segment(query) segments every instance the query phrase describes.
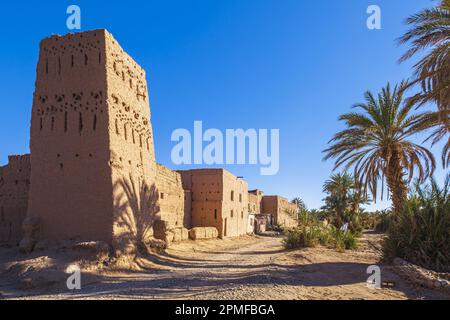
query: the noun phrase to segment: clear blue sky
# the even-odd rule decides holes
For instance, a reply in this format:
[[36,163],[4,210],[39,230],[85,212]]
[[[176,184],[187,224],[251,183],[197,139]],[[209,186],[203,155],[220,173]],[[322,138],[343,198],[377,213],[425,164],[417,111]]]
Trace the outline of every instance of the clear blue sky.
[[[157,159],[161,163],[173,168],[170,158],[172,130],[179,128],[192,128],[194,120],[202,120],[206,128],[280,128],[280,173],[275,176],[260,176],[258,166],[228,166],[229,171],[246,178],[251,188],[261,188],[268,194],[281,194],[291,198],[300,195],[310,208],[321,207],[322,184],[330,175],[333,163],[322,162],[322,152],[331,136],[343,126],[336,121],[339,115],[348,111],[353,104],[362,100],[363,92],[368,89],[376,91],[388,81],[396,82],[411,75],[410,64],[398,65],[397,60],[405,48],[399,48],[394,41],[406,30],[403,21],[407,16],[433,4],[430,0],[400,0],[304,1],[300,0],[151,1],[3,1],[1,6],[0,31],[0,98],[0,164],[6,164],[8,154],[29,153],[29,125],[39,41],[50,34],[67,34],[65,10],[69,4],[78,4],[82,10],[82,30],[107,28],[130,54],[147,70],[148,76]],[[382,30],[369,31],[366,27],[366,10],[369,4],[378,4],[382,10]],[[438,170],[436,174],[440,181],[444,175],[444,170]],[[387,203],[379,202],[373,208],[386,207]]]

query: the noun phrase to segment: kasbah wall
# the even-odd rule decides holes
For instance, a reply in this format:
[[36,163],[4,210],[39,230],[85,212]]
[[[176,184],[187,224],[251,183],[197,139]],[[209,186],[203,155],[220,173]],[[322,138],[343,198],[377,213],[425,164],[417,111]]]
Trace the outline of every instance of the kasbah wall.
[[23,156],[10,156],[7,166],[0,167],[0,243],[17,243],[21,240],[22,234],[22,223],[26,216],[27,211],[28,195],[30,180],[31,168],[29,155]]
[[176,172],[156,163],[146,73],[120,46],[107,30],[96,30],[64,36],[53,36],[41,41],[31,119],[30,142],[31,155],[9,157],[9,165],[0,168],[0,242],[17,244],[19,240],[31,246],[40,241],[105,241],[121,253],[132,249],[137,240],[146,240],[155,237],[168,241],[185,239],[189,228],[215,227],[220,238],[244,235],[248,230],[249,213],[271,213],[276,222],[289,227],[296,224],[284,211],[294,208],[282,197],[249,194],[247,183],[223,169],[201,169]]

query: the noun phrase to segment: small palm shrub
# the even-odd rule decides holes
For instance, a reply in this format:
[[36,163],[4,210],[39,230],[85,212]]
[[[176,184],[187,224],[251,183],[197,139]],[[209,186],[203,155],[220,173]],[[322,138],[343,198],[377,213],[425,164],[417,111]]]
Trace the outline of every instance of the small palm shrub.
[[420,185],[416,185],[415,191],[410,195],[399,215],[392,218],[388,232],[388,236],[384,244],[384,255],[386,259],[391,260],[396,257],[399,257],[421,266],[441,272],[450,272],[450,174],[446,180],[444,187],[440,188],[433,179],[428,187],[422,188]]
[[319,242],[322,246],[331,247],[333,246],[333,238],[329,228],[327,228],[323,227],[319,235]]
[[352,234],[357,235],[358,237],[362,234],[364,227],[358,214],[353,214],[349,219],[349,230],[350,230]]
[[378,217],[374,227],[375,231],[378,232],[384,233],[387,232],[388,229],[390,224],[391,218],[391,213],[387,211],[383,211]]
[[376,213],[362,212],[361,215],[361,223],[364,229],[369,230],[373,230],[375,227],[377,220]]
[[355,234],[351,232],[346,232],[344,235],[344,244],[345,250],[356,250],[358,247],[358,243],[357,239],[359,235]]
[[333,226],[325,227],[322,222],[319,221],[314,217],[306,213],[299,215],[299,226],[294,229],[288,230],[285,232],[284,245],[286,249],[296,249],[310,247],[314,247],[318,245],[326,246],[332,248],[336,248],[338,251],[353,250],[357,248],[357,240],[358,234],[352,233],[350,230],[345,233],[339,229]]
[[284,247],[287,249],[295,249],[305,247],[304,235],[300,233],[297,229],[292,229],[294,230],[290,230],[285,233],[285,237],[283,241]]
[[331,239],[330,246],[341,252],[345,251],[344,236],[344,232],[343,232],[339,229],[333,226],[331,226],[329,230],[330,237]]
[[308,247],[312,247],[316,246],[319,242],[320,229],[318,220],[307,212],[305,211],[298,214],[298,226],[293,229],[285,231],[285,235],[284,244],[287,249],[294,249]]
[[329,231],[331,239],[331,246],[339,251],[344,252],[342,251],[349,250],[355,250],[358,248],[357,243],[357,239],[359,235],[354,233],[350,231],[344,232],[341,230],[335,227],[331,227]]
[[[389,211],[385,210],[380,210],[382,211],[369,212],[365,212],[361,213],[361,224],[363,228],[363,229],[368,230],[376,230],[374,231],[385,232],[387,229],[388,223]],[[378,226],[378,230],[377,231],[377,226]]]
[[315,247],[319,242],[319,238],[320,230],[314,227],[300,227],[302,228],[297,228],[286,231],[285,235],[284,244],[285,248],[290,249],[295,249],[309,247]]

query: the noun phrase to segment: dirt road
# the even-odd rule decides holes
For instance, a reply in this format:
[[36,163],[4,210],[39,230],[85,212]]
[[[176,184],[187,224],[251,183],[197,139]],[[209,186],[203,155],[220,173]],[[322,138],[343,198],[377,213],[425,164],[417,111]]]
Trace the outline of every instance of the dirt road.
[[[139,267],[135,270],[122,270],[82,273],[82,290],[72,293],[66,289],[44,288],[36,288],[30,291],[19,290],[7,280],[7,274],[0,278],[0,291],[4,298],[35,299],[237,299],[258,299],[262,300],[279,299],[444,299],[450,298],[440,293],[415,287],[397,276],[390,267],[379,264],[380,252],[375,248],[380,244],[381,235],[364,234],[357,251],[349,251],[342,253],[322,247],[291,251],[285,251],[282,246],[282,239],[269,237],[244,237],[239,239],[206,241],[198,243],[188,242],[172,246],[165,255],[137,260]],[[378,264],[381,268],[383,289],[369,289],[366,284],[367,277],[367,266]],[[51,264],[57,266],[58,257],[51,257]]]

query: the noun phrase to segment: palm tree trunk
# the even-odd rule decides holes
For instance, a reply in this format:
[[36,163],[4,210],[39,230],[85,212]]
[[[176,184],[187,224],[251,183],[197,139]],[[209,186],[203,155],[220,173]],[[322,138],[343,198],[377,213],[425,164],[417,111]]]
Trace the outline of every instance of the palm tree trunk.
[[395,215],[398,215],[402,209],[407,196],[407,188],[405,182],[403,178],[403,169],[400,163],[400,159],[397,152],[393,152],[389,160],[387,161],[388,165],[387,176],[386,175],[389,192],[390,190]]

